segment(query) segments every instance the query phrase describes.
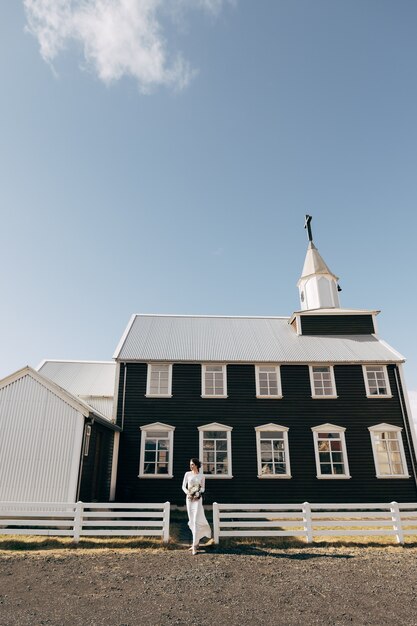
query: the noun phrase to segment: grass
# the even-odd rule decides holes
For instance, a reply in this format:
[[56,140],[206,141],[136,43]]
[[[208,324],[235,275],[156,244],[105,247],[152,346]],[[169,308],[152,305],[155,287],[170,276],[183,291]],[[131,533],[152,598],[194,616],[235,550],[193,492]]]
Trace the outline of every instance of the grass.
[[[49,537],[14,535],[0,536],[0,554],[26,552],[85,552],[147,550],[162,552],[169,550],[183,550],[184,546],[175,535],[175,526],[169,542],[165,545],[159,538],[123,537],[119,538],[113,537],[81,538],[78,544],[74,544],[70,537]],[[234,551],[243,552],[248,549],[274,550],[293,549],[302,550],[314,548],[353,548],[403,548],[390,537],[377,537],[362,537],[353,539],[347,535],[346,537],[324,537],[309,544],[304,539],[288,537],[258,538],[245,537],[235,538],[222,538],[218,547],[212,541],[208,542],[207,547],[214,552],[219,553]],[[417,549],[417,542],[406,540],[405,547]]]
[[[114,551],[149,550],[160,552],[171,550],[184,550],[185,545],[189,543],[191,538],[187,526],[187,516],[186,511],[175,509],[170,512],[170,541],[165,545],[159,537],[82,537],[77,545],[73,542],[71,537],[56,537],[13,535],[0,535],[0,554],[15,552],[63,551],[69,553],[74,551],[91,552],[110,550]],[[302,550],[314,548],[389,548],[399,549],[403,547],[397,544],[394,536],[368,536],[360,537],[345,535],[336,537],[324,535],[308,544],[304,538],[294,537],[247,537],[221,538],[218,547],[211,541],[208,545],[212,551],[218,553],[259,549],[264,551],[273,550],[293,549]],[[417,538],[410,536],[405,538],[405,547],[417,549]],[[209,522],[212,526],[211,511],[208,511]]]

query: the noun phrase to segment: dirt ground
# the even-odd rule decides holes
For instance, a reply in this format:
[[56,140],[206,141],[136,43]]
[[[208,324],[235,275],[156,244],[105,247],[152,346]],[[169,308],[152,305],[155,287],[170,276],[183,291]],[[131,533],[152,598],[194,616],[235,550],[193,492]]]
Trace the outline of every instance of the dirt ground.
[[123,546],[108,548],[60,547],[47,543],[39,550],[16,550],[0,540],[0,626],[77,625],[146,626],[173,624],[203,626],[264,625],[368,625],[377,626],[397,624],[403,626],[417,625],[417,545],[367,547],[348,544],[342,547],[331,545],[282,547],[272,542],[242,543],[229,541],[206,547],[193,557],[184,544],[178,540],[167,547],[148,541],[143,548]]

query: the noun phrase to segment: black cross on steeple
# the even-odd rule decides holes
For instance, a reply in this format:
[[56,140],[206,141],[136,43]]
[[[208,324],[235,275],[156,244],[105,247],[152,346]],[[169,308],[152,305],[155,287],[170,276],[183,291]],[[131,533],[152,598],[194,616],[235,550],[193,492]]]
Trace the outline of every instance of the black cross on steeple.
[[312,232],[311,228],[311,224],[312,216],[308,215],[306,215],[305,218],[305,223],[304,228],[307,229],[308,233],[308,237],[310,242],[314,241],[313,240]]

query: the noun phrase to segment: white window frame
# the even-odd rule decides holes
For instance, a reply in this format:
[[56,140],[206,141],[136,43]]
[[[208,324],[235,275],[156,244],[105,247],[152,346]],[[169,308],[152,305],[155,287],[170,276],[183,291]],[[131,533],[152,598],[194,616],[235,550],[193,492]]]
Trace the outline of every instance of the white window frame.
[[[279,399],[283,398],[282,393],[280,367],[279,365],[265,363],[255,365],[255,370],[256,392],[256,397],[260,399]],[[260,387],[260,369],[265,367],[274,368],[277,379],[277,394],[266,394],[268,395],[261,394]]]
[[[140,458],[139,467],[139,472],[138,476],[141,478],[158,479],[168,479],[173,478],[173,439],[175,427],[164,423],[156,422],[157,423],[148,424],[140,427],[141,433]],[[144,473],[145,448],[146,436],[148,431],[168,431],[169,449],[168,472],[167,474],[152,474]]]
[[[148,363],[147,374],[146,397],[168,398],[172,397],[172,363]],[[152,368],[155,366],[168,366],[168,393],[151,393],[150,388],[151,390],[151,384]]]
[[198,427],[199,433],[199,458],[203,464],[203,450],[204,432],[209,431],[221,431],[226,433],[227,446],[228,474],[204,474],[205,478],[210,479],[229,479],[233,478],[232,471],[232,457],[231,434],[233,427],[218,423],[212,423]]
[[[255,427],[256,436],[258,479],[291,479],[290,457],[289,453],[288,434],[289,428],[272,423],[267,424]],[[283,433],[284,450],[286,470],[286,474],[262,474],[261,445],[261,433],[264,431],[273,431]]]
[[[207,363],[202,365],[201,369],[202,373],[202,392],[201,394],[203,398],[227,398],[227,368],[226,364],[216,363]],[[209,367],[222,367],[223,385],[223,394],[214,394],[206,395],[206,369]]]
[[[403,428],[386,423],[382,423],[374,426],[368,427],[370,433],[376,473],[376,477],[382,479],[397,479],[410,478],[408,471],[408,467],[406,459],[402,435]],[[381,474],[379,466],[377,450],[377,434],[380,433],[396,433],[399,446],[399,450],[404,473],[402,474]]]
[[[341,480],[351,478],[349,468],[347,451],[345,439],[345,434],[346,428],[327,423],[317,426],[311,428],[313,434],[315,455],[317,476],[318,479]],[[320,458],[318,446],[319,441],[318,436],[319,432],[340,433],[341,449],[345,471],[345,474],[322,474],[321,469]]]
[[84,437],[84,451],[83,456],[88,458],[91,439],[92,431],[92,426],[91,424],[87,424],[85,428]]
[[[364,381],[366,390],[366,394],[367,398],[372,399],[376,398],[379,399],[392,398],[392,395],[389,380],[388,371],[386,365],[376,364],[365,364],[367,365],[362,365]],[[371,394],[369,384],[367,373],[368,368],[373,368],[377,367],[382,369],[384,376],[384,380],[386,388],[387,394],[382,394],[379,393],[375,394]]]
[[[311,397],[314,399],[334,399],[338,398],[336,387],[334,371],[334,366],[330,364],[326,363],[318,363],[309,365],[309,371],[311,390]],[[314,368],[329,368],[330,375],[332,384],[332,388],[333,392],[331,395],[317,395],[315,389],[313,371]]]

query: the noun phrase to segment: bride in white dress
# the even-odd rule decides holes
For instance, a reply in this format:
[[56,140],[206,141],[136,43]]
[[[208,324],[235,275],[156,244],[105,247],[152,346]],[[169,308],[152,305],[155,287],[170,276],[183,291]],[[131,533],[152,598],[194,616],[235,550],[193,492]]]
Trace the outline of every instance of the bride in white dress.
[[190,471],[185,472],[182,488],[187,497],[186,502],[188,517],[188,524],[192,534],[192,544],[191,549],[193,555],[197,554],[198,545],[201,538],[206,537],[211,539],[211,529],[206,519],[203,507],[202,496],[205,489],[205,478],[201,470],[201,462],[195,458],[190,459]]

